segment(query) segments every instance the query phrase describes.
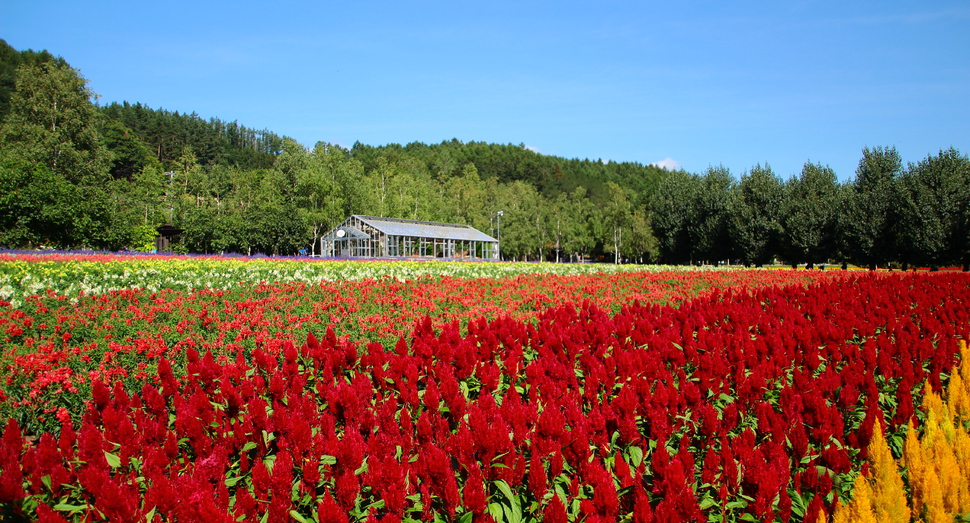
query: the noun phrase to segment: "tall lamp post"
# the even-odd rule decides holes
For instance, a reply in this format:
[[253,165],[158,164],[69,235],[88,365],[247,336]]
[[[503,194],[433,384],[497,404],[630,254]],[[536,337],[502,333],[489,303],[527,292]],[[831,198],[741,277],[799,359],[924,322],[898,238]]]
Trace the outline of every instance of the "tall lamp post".
[[500,246],[501,242],[501,218],[504,214],[504,211],[499,211],[495,213],[497,217],[497,222],[498,232],[497,236],[498,244],[498,249],[497,247],[499,261],[501,261],[501,250]]

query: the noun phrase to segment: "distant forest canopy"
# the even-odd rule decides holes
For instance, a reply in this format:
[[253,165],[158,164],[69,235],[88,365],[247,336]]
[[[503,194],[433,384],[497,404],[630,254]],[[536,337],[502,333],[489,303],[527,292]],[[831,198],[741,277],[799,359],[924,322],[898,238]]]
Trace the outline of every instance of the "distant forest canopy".
[[152,249],[156,227],[167,222],[185,231],[176,248],[187,252],[285,255],[315,248],[321,235],[352,213],[468,224],[497,236],[500,210],[502,254],[511,259],[571,261],[596,259],[693,263],[732,260],[758,265],[780,258],[791,264],[852,263],[873,267],[889,264],[935,266],[958,264],[970,269],[970,160],[952,148],[905,166],[894,147],[864,148],[854,179],[842,184],[826,165],[806,163],[801,172],[784,181],[767,166],[756,165],[737,178],[720,165],[699,173],[667,170],[651,165],[570,159],[540,154],[520,145],[457,141],[345,147],[321,142],[310,148],[267,130],[126,102],[98,106],[79,71],[46,51],[17,51],[0,39],[0,188],[0,247],[23,248]]

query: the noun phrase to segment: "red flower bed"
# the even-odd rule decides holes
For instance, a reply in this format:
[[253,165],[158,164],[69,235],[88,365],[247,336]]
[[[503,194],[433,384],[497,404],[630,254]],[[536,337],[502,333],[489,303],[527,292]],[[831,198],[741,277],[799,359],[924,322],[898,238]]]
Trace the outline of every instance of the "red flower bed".
[[913,415],[919,388],[927,380],[937,391],[957,356],[957,340],[970,326],[970,278],[957,274],[862,276],[811,285],[715,291],[673,307],[653,304],[633,304],[612,315],[594,305],[555,307],[541,313],[535,323],[507,317],[469,321],[465,333],[455,321],[438,332],[429,320],[418,325],[410,342],[359,347],[330,333],[297,346],[285,342],[279,355],[260,348],[224,361],[188,346],[185,379],[176,378],[166,357],[159,360],[156,380],[130,395],[122,384],[97,381],[78,429],[66,422],[59,434],[26,439],[15,419],[8,422],[0,440],[0,499],[42,521],[150,520],[155,521],[416,521],[538,518],[544,521],[705,521],[709,518],[808,521],[847,489],[878,419],[885,420],[890,440]]
[[227,363],[258,348],[276,357],[287,344],[301,344],[309,332],[323,332],[330,327],[339,339],[364,344],[375,340],[389,346],[411,331],[415,323],[428,315],[437,329],[456,321],[463,326],[474,319],[505,316],[532,321],[546,308],[559,304],[588,302],[610,311],[618,311],[626,302],[677,303],[715,288],[805,284],[821,279],[843,278],[845,273],[812,271],[711,271],[687,273],[632,273],[573,276],[530,275],[499,279],[424,278],[404,282],[393,279],[336,282],[310,285],[300,283],[240,285],[231,290],[201,290],[196,292],[127,290],[73,300],[51,293],[29,298],[21,309],[0,308],[0,340],[4,341],[0,364],[0,418],[13,415],[32,433],[59,427],[58,417],[79,416],[93,380],[122,381],[128,393],[136,392],[155,373],[159,359],[166,356],[178,375],[184,375],[186,348],[212,352],[217,362]]

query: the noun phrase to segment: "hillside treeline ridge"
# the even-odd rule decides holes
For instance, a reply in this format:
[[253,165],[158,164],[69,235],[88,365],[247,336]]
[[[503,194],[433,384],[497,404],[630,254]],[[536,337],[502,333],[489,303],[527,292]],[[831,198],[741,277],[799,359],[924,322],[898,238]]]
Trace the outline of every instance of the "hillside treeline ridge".
[[540,154],[520,145],[449,140],[436,144],[342,145],[319,142],[311,148],[265,129],[127,102],[97,105],[85,79],[63,59],[44,51],[16,51],[0,39],[0,187],[0,246],[11,248],[151,249],[156,227],[166,222],[185,230],[176,248],[185,252],[283,255],[315,250],[319,237],[352,213],[467,224],[497,236],[500,210],[502,254],[509,259],[570,261],[591,260],[681,263],[717,263],[731,259],[754,266],[780,259],[792,264],[849,263],[866,266],[937,266],[958,264],[970,269],[970,160],[953,147],[906,165],[893,146],[864,147],[854,178],[842,184],[829,166],[809,162],[787,180],[760,163],[737,177],[720,165],[697,174],[631,162],[570,159]]

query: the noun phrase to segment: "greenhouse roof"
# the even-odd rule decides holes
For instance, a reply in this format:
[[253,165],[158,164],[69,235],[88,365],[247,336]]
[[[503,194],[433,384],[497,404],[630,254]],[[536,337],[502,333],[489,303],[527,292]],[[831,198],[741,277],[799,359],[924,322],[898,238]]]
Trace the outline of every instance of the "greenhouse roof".
[[496,239],[468,225],[421,221],[358,215],[353,215],[362,222],[388,235],[432,238],[454,240],[496,242]]

